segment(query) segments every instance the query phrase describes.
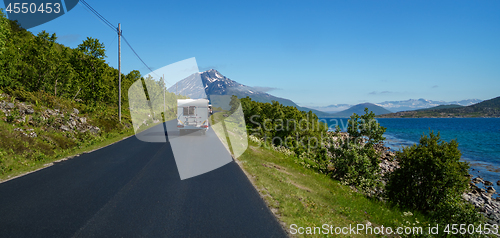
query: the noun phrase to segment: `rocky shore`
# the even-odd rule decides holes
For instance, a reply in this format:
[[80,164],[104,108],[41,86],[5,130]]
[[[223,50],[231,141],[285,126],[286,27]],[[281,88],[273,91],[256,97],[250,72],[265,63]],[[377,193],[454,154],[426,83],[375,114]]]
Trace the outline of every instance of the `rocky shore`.
[[[471,179],[469,185],[469,189],[466,193],[462,194],[462,198],[475,206],[477,210],[487,218],[487,223],[500,225],[500,197],[492,198],[497,192],[493,186],[493,182],[484,180],[479,177],[473,178],[473,175],[468,175]],[[380,155],[380,166],[382,178],[382,182],[384,185],[387,181],[386,175],[399,167],[397,162],[395,159],[395,153],[391,151],[389,147],[386,147],[382,144],[376,144],[374,147]],[[495,182],[500,187],[500,180]]]

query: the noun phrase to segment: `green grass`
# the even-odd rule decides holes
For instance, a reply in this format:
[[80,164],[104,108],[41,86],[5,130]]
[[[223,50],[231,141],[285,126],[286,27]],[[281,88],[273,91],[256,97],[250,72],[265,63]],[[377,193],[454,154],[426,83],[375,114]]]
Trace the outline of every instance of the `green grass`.
[[[310,169],[305,168],[295,162],[294,155],[288,156],[250,141],[249,147],[245,153],[236,160],[240,165],[273,212],[283,222],[286,230],[290,231],[290,225],[295,224],[299,227],[320,227],[324,224],[343,227],[351,225],[372,223],[372,227],[380,226],[396,228],[402,226],[420,226],[426,229],[429,223],[425,216],[417,214],[411,215],[378,200],[368,198],[323,174],[319,174]],[[311,237],[325,237],[328,235],[316,234]],[[369,236],[371,235],[352,235],[358,237]]]
[[[0,181],[6,180],[16,176],[48,166],[53,162],[65,158],[70,157],[97,149],[121,140],[134,134],[133,130],[129,129],[118,132],[111,132],[103,133],[99,136],[88,134],[83,134],[80,142],[68,137],[68,133],[54,132],[45,132],[37,130],[39,134],[37,138],[32,138],[21,136],[13,131],[12,125],[8,125],[0,120]],[[16,145],[11,147],[10,145]]]
[[[18,103],[22,102],[31,106],[36,111],[25,120],[18,121],[19,117],[17,109],[11,110],[12,119],[0,110],[0,181],[6,180],[19,175],[45,167],[58,160],[76,155],[108,145],[134,134],[130,120],[130,116],[127,110],[123,110],[122,124],[117,121],[117,106],[99,105],[89,106],[66,99],[55,97],[43,92],[32,93],[19,90],[7,90],[0,90],[1,100]],[[101,129],[100,133],[96,134],[87,131],[83,133],[76,131],[66,132],[54,129],[65,123],[73,108],[80,110],[79,117],[85,117],[90,124]],[[45,120],[41,119],[42,112],[48,109],[58,109],[66,116],[57,118],[53,117]],[[36,133],[37,137],[28,137],[22,133],[28,134],[32,132]],[[23,132],[18,129],[23,129]]]

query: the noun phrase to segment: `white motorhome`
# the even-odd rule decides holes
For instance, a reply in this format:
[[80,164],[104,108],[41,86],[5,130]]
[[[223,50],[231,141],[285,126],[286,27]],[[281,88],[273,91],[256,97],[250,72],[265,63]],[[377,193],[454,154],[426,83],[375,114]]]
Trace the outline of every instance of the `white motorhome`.
[[208,130],[209,126],[209,117],[211,112],[211,108],[209,105],[209,100],[205,99],[177,99],[177,126],[179,130],[181,135],[185,132],[197,130],[201,130],[203,134]]

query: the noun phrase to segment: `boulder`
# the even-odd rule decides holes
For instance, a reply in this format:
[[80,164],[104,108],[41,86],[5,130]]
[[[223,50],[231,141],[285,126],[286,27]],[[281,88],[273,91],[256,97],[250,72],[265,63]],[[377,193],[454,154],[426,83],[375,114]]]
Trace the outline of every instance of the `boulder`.
[[478,177],[475,178],[471,181],[475,183],[475,184],[479,183],[483,183],[484,182],[482,178]]
[[8,103],[5,105],[5,109],[13,109],[15,107],[14,103]]
[[475,190],[479,188],[472,182],[470,182],[469,185],[472,190]]
[[29,107],[25,109],[25,113],[28,114],[33,114],[35,112],[33,108]]
[[491,186],[494,184],[492,182],[488,181],[484,181],[484,185],[487,186]]
[[498,186],[500,186],[500,180],[498,180],[497,183]]
[[96,134],[101,130],[97,127],[92,127],[88,130],[92,133]]
[[492,187],[488,187],[487,190],[487,192],[492,194],[496,192],[496,190]]
[[76,116],[77,115],[79,114],[79,110],[75,108],[73,108],[73,112]]
[[60,129],[64,131],[68,131],[71,129],[67,127],[68,126],[62,125],[61,125]]

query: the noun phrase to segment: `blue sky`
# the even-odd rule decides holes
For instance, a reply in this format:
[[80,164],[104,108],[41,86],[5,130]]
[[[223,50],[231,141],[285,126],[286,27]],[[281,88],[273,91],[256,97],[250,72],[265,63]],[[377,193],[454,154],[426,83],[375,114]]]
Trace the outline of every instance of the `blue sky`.
[[[321,106],[344,103],[352,104],[416,98],[451,101],[474,98],[489,99],[500,95],[500,1],[492,0],[470,1],[349,1],[343,0],[305,1],[108,1],[86,0],[90,5],[113,24],[121,23],[124,35],[147,64],[154,69],[195,56],[200,70],[215,68],[224,75],[245,85],[275,88],[270,94],[290,99],[303,106]],[[117,35],[82,5],[78,4],[72,11],[52,21],[30,29],[35,34],[43,30],[58,34],[58,42],[73,48],[82,42],[87,36],[97,38],[105,44],[110,65],[117,68]],[[137,69],[143,74],[149,73],[122,40],[122,73]]]

